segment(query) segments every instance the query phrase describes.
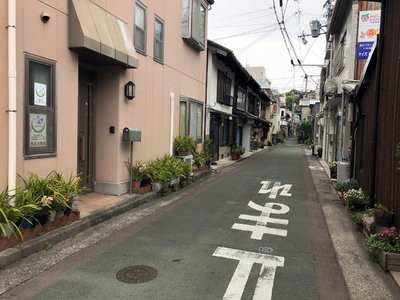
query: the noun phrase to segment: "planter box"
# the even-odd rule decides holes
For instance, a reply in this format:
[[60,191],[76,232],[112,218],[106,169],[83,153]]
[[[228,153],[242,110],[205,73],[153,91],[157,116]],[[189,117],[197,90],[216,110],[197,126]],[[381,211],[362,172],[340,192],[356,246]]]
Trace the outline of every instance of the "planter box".
[[151,192],[152,188],[152,186],[151,185],[147,185],[143,186],[142,185],[140,181],[134,181],[132,184],[132,189],[134,193],[139,194],[145,194]]
[[241,158],[241,154],[233,153],[231,155],[231,159],[234,161],[236,161],[240,159]]
[[379,254],[378,259],[379,257],[379,263],[384,270],[387,271],[395,271],[399,272],[400,270],[400,254],[384,252],[385,251],[381,251]]
[[29,228],[21,229],[21,233],[23,238],[23,241],[19,235],[0,236],[0,252],[6,249],[11,248],[25,241],[33,239],[46,233],[73,222],[79,220],[80,216],[80,211],[71,211],[68,215],[64,214],[63,216],[59,215],[53,222],[48,222],[44,225],[36,224],[34,228]]

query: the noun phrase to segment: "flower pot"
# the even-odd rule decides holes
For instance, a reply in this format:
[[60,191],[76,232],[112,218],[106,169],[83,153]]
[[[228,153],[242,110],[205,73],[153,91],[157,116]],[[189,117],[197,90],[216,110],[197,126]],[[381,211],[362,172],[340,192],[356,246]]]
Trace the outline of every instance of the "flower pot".
[[153,182],[152,185],[152,190],[157,193],[159,193],[163,187],[163,184],[159,182]]
[[151,184],[147,183],[148,184],[144,184],[144,182],[140,181],[133,181],[132,184],[132,189],[134,193],[139,194],[143,194],[151,192],[152,187]]
[[48,223],[50,222],[54,222],[56,217],[56,211],[52,210],[53,211],[49,211],[49,214]]
[[165,182],[167,183],[163,183],[162,186],[161,191],[160,189],[160,194],[163,196],[167,195],[171,190],[170,189],[170,182]]
[[378,258],[379,263],[384,270],[387,271],[395,271],[399,272],[400,270],[400,254],[394,253],[389,253],[384,251],[380,251]]
[[375,221],[377,226],[382,227],[390,227],[393,223],[394,214],[390,213],[382,212],[376,212],[375,217]]
[[234,161],[236,161],[240,159],[241,158],[241,154],[239,153],[232,153],[231,155],[231,159]]

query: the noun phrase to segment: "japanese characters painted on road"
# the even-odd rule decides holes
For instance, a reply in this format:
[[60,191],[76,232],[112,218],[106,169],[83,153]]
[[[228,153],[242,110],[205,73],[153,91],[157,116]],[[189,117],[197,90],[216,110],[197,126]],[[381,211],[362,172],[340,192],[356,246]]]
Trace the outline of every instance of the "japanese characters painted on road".
[[222,247],[218,247],[212,256],[234,260],[238,260],[239,262],[233,275],[223,298],[225,300],[240,300],[254,264],[260,264],[261,268],[252,300],[268,300],[272,298],[272,291],[277,267],[284,267],[284,257],[274,256],[258,253]]
[[232,229],[251,232],[251,239],[262,240],[264,234],[280,236],[287,237],[287,230],[268,227],[269,224],[289,225],[289,221],[287,219],[283,219],[273,218],[269,216],[272,214],[276,214],[281,215],[286,214],[290,211],[289,207],[283,204],[277,203],[266,203],[264,207],[251,201],[248,204],[249,207],[260,212],[261,212],[260,216],[241,214],[238,219],[252,221],[257,222],[253,225],[235,223],[232,227]]
[[292,195],[293,194],[289,193],[293,185],[289,184],[281,185],[281,183],[279,182],[275,182],[271,188],[270,187],[272,183],[271,181],[262,181],[261,184],[262,186],[258,193],[261,194],[270,194],[268,199],[276,199],[278,195],[287,197],[291,197]]

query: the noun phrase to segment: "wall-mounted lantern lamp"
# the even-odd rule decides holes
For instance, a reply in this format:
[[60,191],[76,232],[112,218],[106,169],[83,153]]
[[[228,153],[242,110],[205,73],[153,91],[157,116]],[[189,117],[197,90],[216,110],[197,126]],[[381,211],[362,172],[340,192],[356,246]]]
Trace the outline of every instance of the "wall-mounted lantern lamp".
[[135,86],[134,82],[130,81],[125,85],[125,97],[129,100],[133,100],[135,97]]

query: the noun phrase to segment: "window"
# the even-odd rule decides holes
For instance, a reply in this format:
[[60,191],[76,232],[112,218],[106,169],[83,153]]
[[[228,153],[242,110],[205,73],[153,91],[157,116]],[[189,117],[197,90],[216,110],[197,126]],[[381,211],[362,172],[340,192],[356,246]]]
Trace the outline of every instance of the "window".
[[189,135],[193,138],[198,142],[201,142],[203,137],[203,104],[189,99],[187,98],[183,98],[180,103],[180,135]]
[[135,11],[135,23],[134,38],[134,42],[136,50],[140,53],[145,54],[146,52],[146,12],[145,8],[141,5],[137,3],[136,2]]
[[198,50],[201,51],[205,49],[206,35],[206,27],[207,7],[202,0],[182,0],[182,19],[181,23],[182,35],[185,40],[192,46]]
[[155,22],[154,42],[154,59],[158,62],[163,63],[164,59],[164,25],[160,20],[156,19]]
[[217,102],[218,102],[225,105],[231,106],[233,101],[232,100],[231,94],[232,82],[231,78],[228,77],[227,74],[221,71],[218,71],[217,93]]
[[54,155],[56,151],[55,109],[54,101],[55,69],[55,65],[51,62],[47,62],[31,58],[27,58],[26,63],[26,74],[25,89],[26,93],[25,110],[25,132],[24,136],[25,144],[24,151],[26,156],[45,155]]
[[246,108],[246,90],[240,87],[238,88],[237,101],[237,109],[244,110],[245,112]]
[[334,74],[337,76],[343,71],[344,67],[344,61],[345,57],[344,55],[345,45],[347,33],[344,33],[343,37],[342,37],[338,46],[338,48],[335,54],[334,61]]

